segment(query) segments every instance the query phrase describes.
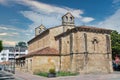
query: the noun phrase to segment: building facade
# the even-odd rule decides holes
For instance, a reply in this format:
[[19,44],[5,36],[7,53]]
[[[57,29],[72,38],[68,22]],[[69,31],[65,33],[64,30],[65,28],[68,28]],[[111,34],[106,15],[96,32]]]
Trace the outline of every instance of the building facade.
[[107,29],[93,27],[87,26],[75,26],[74,21],[74,16],[70,13],[69,12],[62,16],[62,25],[54,27],[48,29],[44,29],[43,24],[42,27],[42,31],[40,27],[39,27],[41,31],[39,33],[39,29],[37,29],[35,30],[36,36],[28,42],[28,49],[29,53],[27,55],[20,57],[16,59],[17,63],[17,69],[19,70],[23,70],[32,73],[44,72],[48,72],[50,68],[55,68],[56,71],[60,71],[71,72],[76,73],[76,72],[81,74],[86,73],[109,73],[113,71],[112,68],[111,48],[111,41],[110,36],[111,30]]
[[0,62],[7,61],[13,61],[15,57],[17,57],[22,56],[27,54],[28,52],[27,48],[22,48],[8,47],[4,47],[2,51],[0,53]]

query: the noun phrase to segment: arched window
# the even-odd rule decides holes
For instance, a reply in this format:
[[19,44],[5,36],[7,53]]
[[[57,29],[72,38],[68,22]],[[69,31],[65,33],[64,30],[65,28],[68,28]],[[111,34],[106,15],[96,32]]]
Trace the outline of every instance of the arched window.
[[68,21],[68,17],[66,15],[65,17],[65,21]]
[[74,18],[70,17],[70,21],[74,20],[72,19]]
[[97,47],[98,41],[96,37],[94,37],[92,41],[92,43],[94,47],[94,51],[96,52],[97,51]]

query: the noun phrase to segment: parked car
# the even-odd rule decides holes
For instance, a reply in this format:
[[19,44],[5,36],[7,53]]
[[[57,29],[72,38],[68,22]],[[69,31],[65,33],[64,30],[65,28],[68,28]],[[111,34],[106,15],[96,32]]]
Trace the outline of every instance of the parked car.
[[2,70],[2,66],[0,64],[0,70]]
[[120,64],[118,64],[114,62],[112,62],[113,68],[113,70],[118,71],[120,71]]

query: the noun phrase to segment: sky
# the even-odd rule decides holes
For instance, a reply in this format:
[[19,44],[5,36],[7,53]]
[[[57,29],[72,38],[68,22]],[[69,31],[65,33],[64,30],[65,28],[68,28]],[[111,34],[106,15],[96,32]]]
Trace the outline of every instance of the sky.
[[72,14],[75,18],[75,25],[79,26],[83,25],[109,29],[116,30],[120,33],[120,0],[0,0],[0,40],[2,40],[4,46],[13,46],[19,42],[20,41],[28,42],[28,41],[34,37],[35,37],[35,31],[34,29],[42,24],[47,28],[54,27],[60,25],[61,25],[61,18],[65,13],[69,12],[73,13]]

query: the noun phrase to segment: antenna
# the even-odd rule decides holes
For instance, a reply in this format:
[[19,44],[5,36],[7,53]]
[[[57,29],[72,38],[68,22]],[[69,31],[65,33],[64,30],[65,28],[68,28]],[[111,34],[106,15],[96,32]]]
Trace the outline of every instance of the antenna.
[[41,25],[42,23],[42,16],[41,18]]

